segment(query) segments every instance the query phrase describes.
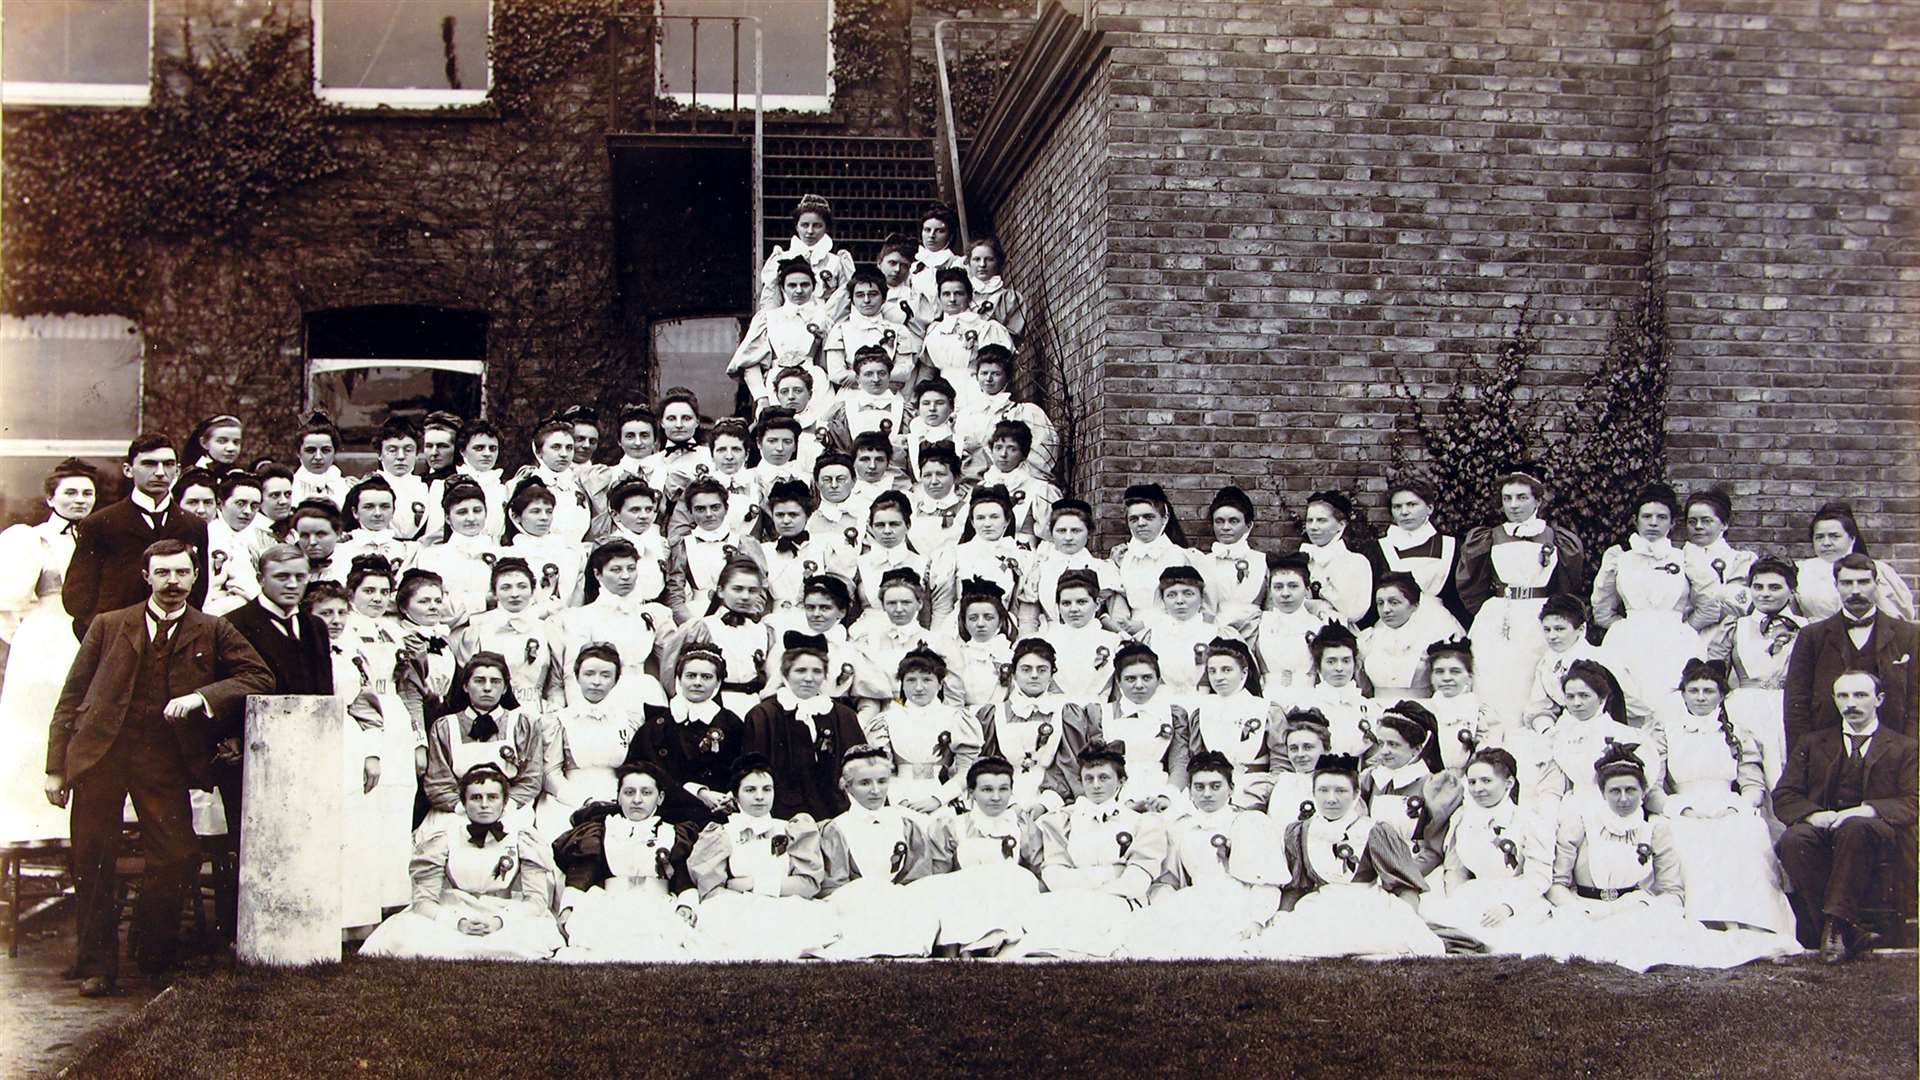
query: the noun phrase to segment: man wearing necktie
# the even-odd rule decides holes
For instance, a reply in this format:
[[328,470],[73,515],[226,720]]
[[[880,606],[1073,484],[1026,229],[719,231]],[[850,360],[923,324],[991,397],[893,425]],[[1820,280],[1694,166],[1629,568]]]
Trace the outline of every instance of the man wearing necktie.
[[71,806],[72,863],[76,881],[77,961],[83,997],[112,994],[118,970],[116,862],[123,806],[130,796],[141,827],[147,869],[136,913],[141,946],[138,961],[143,973],[161,975],[172,963],[184,893],[199,859],[199,843],[192,830],[189,788],[211,789],[213,725],[233,722],[248,695],[272,693],[274,676],[243,636],[222,618],[205,615],[187,604],[198,577],[198,557],[188,541],[165,538],[150,545],[136,564],[152,590],[145,601],[101,614],[92,620],[70,670],[50,726],[44,791],[54,806]]
[[1820,947],[1823,960],[1833,963],[1852,958],[1873,945],[1879,937],[1860,926],[1860,912],[1889,883],[1876,880],[1880,873],[1896,874],[1895,905],[1907,916],[1913,912],[1916,794],[1916,741],[1880,724],[1881,680],[1867,671],[1847,671],[1836,679],[1831,694],[1842,724],[1809,733],[1792,751],[1774,792],[1775,814],[1789,826],[1775,847],[1794,888],[1791,896],[1802,944]]
[[1845,671],[1864,671],[1877,676],[1885,699],[1878,710],[1879,723],[1911,736],[1916,730],[1916,712],[1920,710],[1920,680],[1915,674],[1920,662],[1920,626],[1879,611],[1877,570],[1871,558],[1854,552],[1835,563],[1834,576],[1842,607],[1835,615],[1802,629],[1794,642],[1787,669],[1785,685],[1785,735],[1788,754],[1813,731],[1837,727],[1842,723],[1832,692],[1836,679]]
[[99,509],[79,523],[73,555],[61,590],[64,608],[74,619],[75,637],[83,639],[94,616],[142,602],[149,592],[141,572],[142,554],[150,544],[167,538],[188,542],[194,550],[197,573],[187,602],[196,609],[204,604],[210,574],[206,522],[172,504],[172,486],[180,471],[177,454],[168,436],[148,433],[131,441],[122,470],[133,486],[128,498]]

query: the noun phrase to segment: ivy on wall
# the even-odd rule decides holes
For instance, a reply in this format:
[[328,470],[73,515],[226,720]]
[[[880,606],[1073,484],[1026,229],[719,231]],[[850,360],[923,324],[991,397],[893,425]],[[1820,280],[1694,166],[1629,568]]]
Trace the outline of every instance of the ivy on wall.
[[495,81],[488,102],[504,114],[524,114],[533,102],[533,91],[578,70],[583,60],[601,46],[606,36],[608,17],[624,8],[618,0],[499,0],[495,6],[491,54]]
[[879,81],[889,75],[896,64],[902,42],[898,40],[899,35],[880,32],[901,22],[898,17],[900,5],[892,0],[835,0],[831,35],[833,58],[833,76],[836,90],[852,89]]

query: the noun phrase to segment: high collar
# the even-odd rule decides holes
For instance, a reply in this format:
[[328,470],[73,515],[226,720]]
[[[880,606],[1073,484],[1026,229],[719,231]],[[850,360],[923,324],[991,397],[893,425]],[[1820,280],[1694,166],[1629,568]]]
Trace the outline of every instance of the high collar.
[[1662,538],[1656,541],[1650,541],[1636,532],[1628,537],[1628,550],[1643,557],[1662,561],[1678,557],[1678,552],[1669,538]]
[[1397,525],[1389,525],[1383,538],[1392,550],[1399,551],[1415,548],[1427,543],[1438,533],[1430,520],[1413,530],[1406,530]]
[[145,514],[163,514],[169,512],[172,508],[171,497],[157,501],[136,488],[129,493],[129,500]]
[[670,700],[668,708],[674,720],[684,723],[711,723],[722,709],[717,694],[705,702],[695,703],[677,695]]

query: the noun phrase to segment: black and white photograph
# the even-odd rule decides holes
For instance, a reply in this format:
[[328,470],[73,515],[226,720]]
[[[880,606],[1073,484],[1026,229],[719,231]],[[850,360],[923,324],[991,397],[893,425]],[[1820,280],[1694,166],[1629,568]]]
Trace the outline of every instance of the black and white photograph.
[[1920,0],[0,0],[0,1076],[77,1078],[550,1076],[1893,1077],[1920,1071]]

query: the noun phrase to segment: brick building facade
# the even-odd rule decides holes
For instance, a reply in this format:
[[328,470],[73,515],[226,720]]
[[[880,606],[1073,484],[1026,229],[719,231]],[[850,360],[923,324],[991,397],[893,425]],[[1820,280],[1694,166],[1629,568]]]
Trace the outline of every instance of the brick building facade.
[[[1631,304],[1648,278],[1664,290],[1670,325],[1669,475],[1680,488],[1723,480],[1736,491],[1735,542],[1805,555],[1807,517],[1823,497],[1851,499],[1877,554],[1920,567],[1920,479],[1915,470],[1920,275],[1912,206],[1914,146],[1909,124],[1920,59],[1888,43],[1900,4],[1821,5],[1753,0],[1607,0],[1581,3],[1432,0],[1299,4],[1107,0],[1091,26],[1057,13],[1042,23],[963,170],[975,218],[990,216],[1021,287],[1044,298],[1040,339],[1056,351],[1081,433],[1075,485],[1109,512],[1136,478],[1163,482],[1188,521],[1199,520],[1215,486],[1237,480],[1264,506],[1298,507],[1314,485],[1344,485],[1383,518],[1389,438],[1407,438],[1407,407],[1392,400],[1392,374],[1434,384],[1468,358],[1492,353],[1529,297],[1541,319],[1543,394],[1561,393],[1596,363],[1615,312]],[[1258,531],[1290,546],[1298,532],[1276,513]],[[1117,513],[1106,513],[1106,541],[1120,539]]]

